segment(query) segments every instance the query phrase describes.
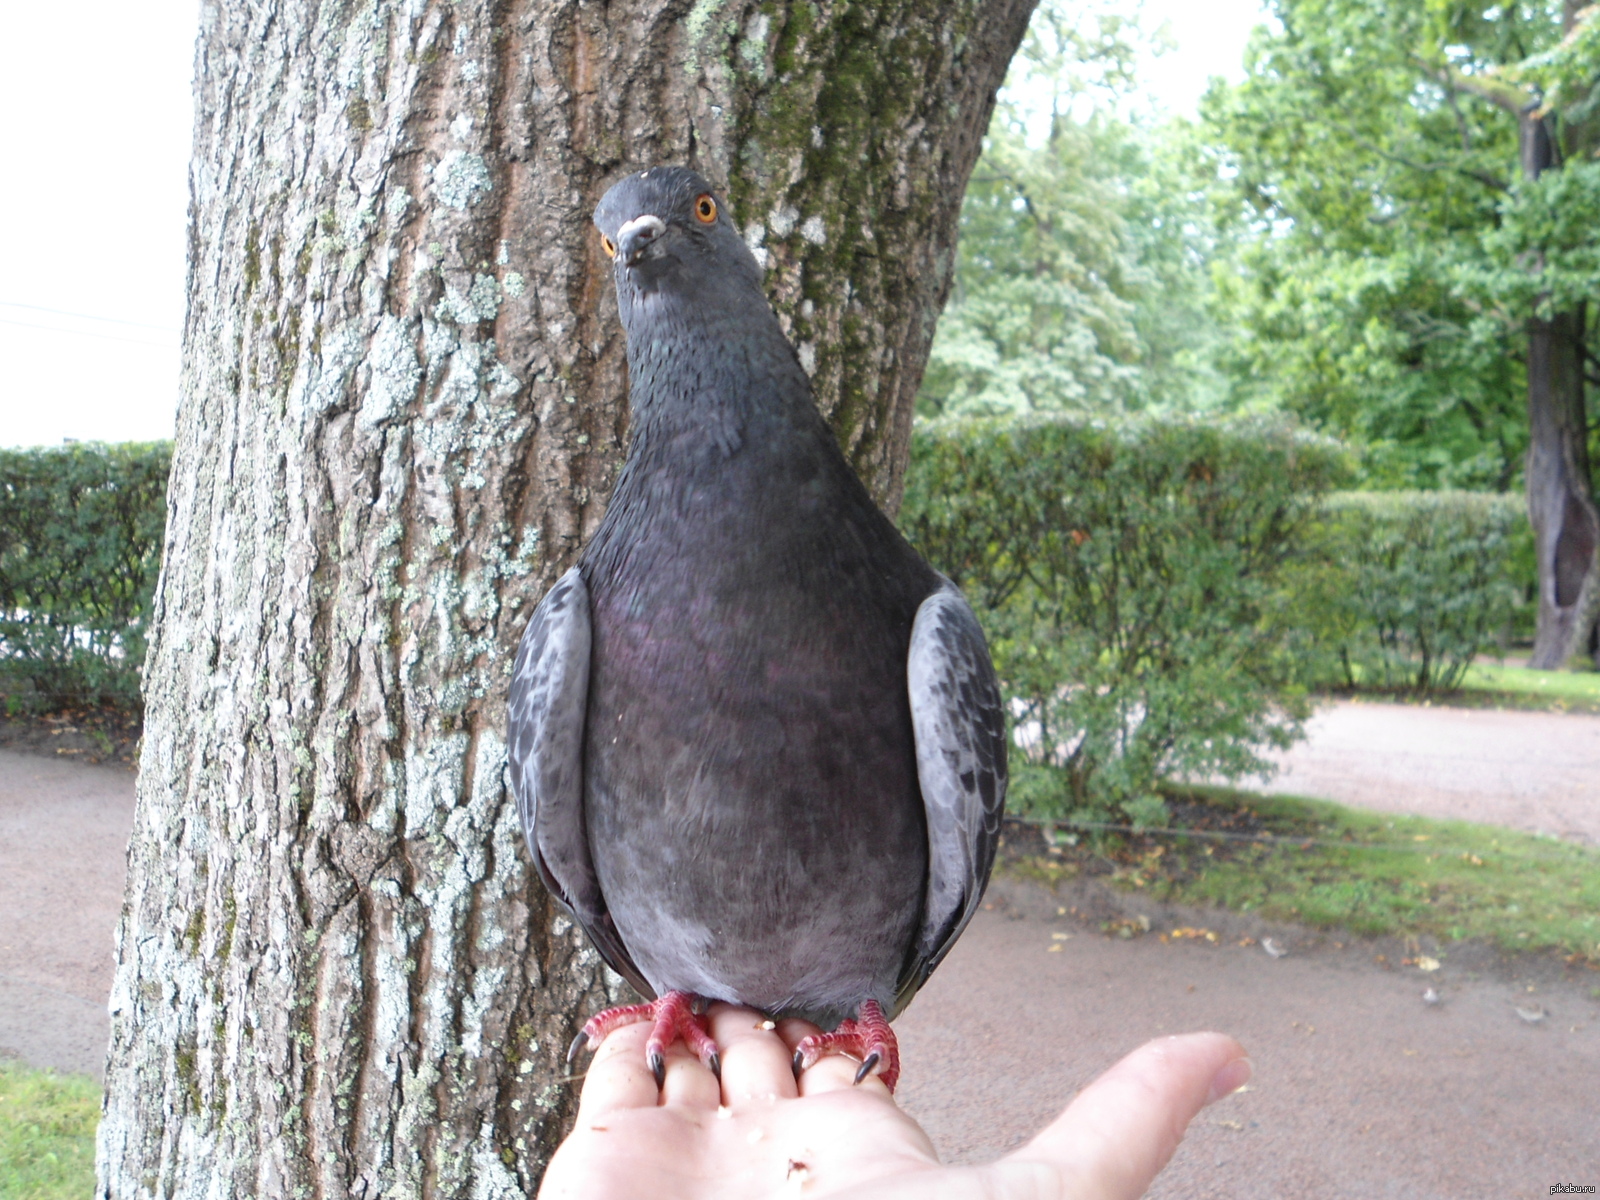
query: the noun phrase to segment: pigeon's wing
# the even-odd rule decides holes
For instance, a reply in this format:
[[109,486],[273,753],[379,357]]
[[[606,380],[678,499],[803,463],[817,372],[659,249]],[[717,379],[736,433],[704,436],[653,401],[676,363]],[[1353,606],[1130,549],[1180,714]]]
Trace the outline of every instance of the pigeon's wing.
[[588,845],[583,802],[583,764],[591,637],[588,589],[577,567],[568,571],[538,605],[522,638],[513,669],[508,716],[509,767],[526,841],[543,884],[583,927],[607,963],[646,996],[654,995],[623,946],[604,902]]
[[986,885],[995,854],[1007,782],[1005,726],[1001,698],[984,637],[973,611],[955,585],[941,578],[941,586],[920,605],[913,627],[907,671],[919,777],[928,828],[929,868],[925,905],[917,938],[901,986],[896,1007],[903,1006],[937,966],[971,918]]

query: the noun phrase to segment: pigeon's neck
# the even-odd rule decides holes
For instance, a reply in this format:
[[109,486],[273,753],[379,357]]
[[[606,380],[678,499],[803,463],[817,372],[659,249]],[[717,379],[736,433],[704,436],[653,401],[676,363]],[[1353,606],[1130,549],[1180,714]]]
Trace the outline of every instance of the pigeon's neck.
[[808,426],[823,427],[812,400],[809,382],[764,298],[756,296],[750,306],[718,316],[685,306],[662,305],[645,320],[635,320],[628,331],[631,425],[630,458],[663,460],[680,470],[715,466],[715,462],[796,443],[795,434]]

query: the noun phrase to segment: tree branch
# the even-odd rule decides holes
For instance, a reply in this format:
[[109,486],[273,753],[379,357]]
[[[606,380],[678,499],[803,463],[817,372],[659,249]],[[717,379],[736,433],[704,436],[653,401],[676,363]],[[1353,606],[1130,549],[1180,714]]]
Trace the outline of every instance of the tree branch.
[[1370,141],[1347,126],[1347,130],[1354,141],[1372,154],[1417,172],[1430,173],[1441,171],[1454,171],[1483,184],[1495,191],[1504,192],[1510,189],[1506,182],[1487,172],[1453,162],[1421,163],[1393,151],[1387,150]]
[[1485,76],[1469,75],[1448,64],[1431,64],[1419,58],[1414,60],[1426,75],[1451,92],[1471,94],[1488,101],[1513,116],[1518,118],[1538,101],[1537,95],[1529,90],[1503,80]]

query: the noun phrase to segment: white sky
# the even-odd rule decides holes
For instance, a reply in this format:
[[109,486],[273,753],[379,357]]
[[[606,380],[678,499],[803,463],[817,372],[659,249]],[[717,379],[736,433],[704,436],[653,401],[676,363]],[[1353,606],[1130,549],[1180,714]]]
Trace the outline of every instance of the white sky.
[[58,443],[65,437],[116,441],[171,436],[183,307],[186,170],[191,124],[190,84],[198,0],[83,0],[79,3],[19,3],[6,5],[6,63],[0,74],[0,161],[5,164],[0,200],[0,374],[0,446]]
[[[183,308],[187,162],[191,133],[190,87],[199,0],[81,0],[80,4],[18,3],[6,7],[7,62],[0,78],[0,160],[7,165],[0,193],[0,228],[8,232],[0,251],[0,446],[59,444],[63,438],[114,441],[170,437],[173,429]],[[1144,74],[1156,99],[1175,113],[1191,113],[1211,74],[1238,77],[1244,41],[1259,17],[1259,0],[1144,0],[1152,26],[1168,19],[1179,48],[1149,64]]]
[[1236,81],[1243,77],[1242,56],[1251,29],[1264,22],[1260,0],[1144,0],[1143,9],[1151,30],[1166,22],[1177,46],[1173,51],[1142,64],[1140,77],[1150,95],[1174,114],[1193,116],[1212,75]]

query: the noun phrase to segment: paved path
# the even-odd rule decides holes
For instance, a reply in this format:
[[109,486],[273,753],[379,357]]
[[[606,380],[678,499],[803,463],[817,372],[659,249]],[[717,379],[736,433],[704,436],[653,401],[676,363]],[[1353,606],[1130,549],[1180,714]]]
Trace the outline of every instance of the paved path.
[[1321,708],[1308,724],[1309,739],[1274,757],[1282,768],[1276,778],[1248,785],[1260,790],[1327,799],[1358,807],[1433,817],[1449,817],[1555,835],[1600,845],[1600,715],[1448,708],[1361,702],[1338,702]]
[[[1219,944],[1106,939],[1095,926],[1057,913],[1084,904],[1085,896],[999,879],[961,941],[897,1025],[905,1057],[901,1103],[925,1125],[946,1161],[985,1161],[1032,1135],[1094,1076],[1144,1040],[1172,1033],[1214,1028],[1239,1038],[1257,1068],[1250,1089],[1203,1112],[1149,1196],[1241,1200],[1505,1200],[1543,1196],[1558,1181],[1600,1185],[1600,1003],[1590,995],[1600,976],[1534,963],[1513,974],[1481,954],[1450,953],[1436,973],[1374,963],[1379,950],[1397,965],[1405,950],[1394,945],[1316,943],[1304,931],[1266,926],[1232,914],[1165,909],[1122,896],[1099,899],[1151,917],[1155,932],[1198,923],[1219,932]],[[1268,932],[1291,952],[1278,960],[1238,941]],[[1516,1016],[1516,1006],[1542,1005],[1549,1017],[1533,1026]],[[1443,993],[1443,1004],[1430,1007],[1420,998],[1428,985]]]
[[[1560,1182],[1600,1185],[1600,1006],[1595,975],[1532,959],[1506,966],[1480,950],[1452,952],[1434,976],[1395,967],[1405,950],[1366,942],[1345,946],[1236,914],[1167,909],[1082,884],[1055,896],[1036,886],[1000,880],[963,940],[898,1025],[906,1054],[902,1102],[926,1125],[946,1160],[984,1160],[1031,1135],[1095,1074],[1146,1038],[1203,1027],[1240,1037],[1258,1066],[1252,1089],[1205,1112],[1151,1196],[1329,1200],[1534,1197]],[[124,842],[133,817],[130,773],[0,751],[0,1051],[60,1069],[99,1073],[107,1029],[103,1006],[111,975],[111,933],[120,906]],[[1465,816],[1600,840],[1589,776],[1600,780],[1600,740],[1600,718],[1341,704],[1314,722],[1312,745],[1289,756],[1290,773],[1272,786],[1392,810]],[[1219,944],[1105,939],[1096,930],[1111,912],[1149,915],[1155,930],[1202,924],[1219,933]],[[1238,941],[1270,933],[1292,951],[1276,960]],[[1549,1018],[1531,1026],[1515,1015],[1518,1003],[1543,1005]],[[1446,997],[1436,1008],[1420,1000],[1430,983]]]
[[124,767],[96,767],[49,757],[0,751],[0,1053],[69,1071],[100,1075],[110,1029],[105,1007],[112,977],[113,931],[121,908],[126,843],[133,819],[133,773]]

